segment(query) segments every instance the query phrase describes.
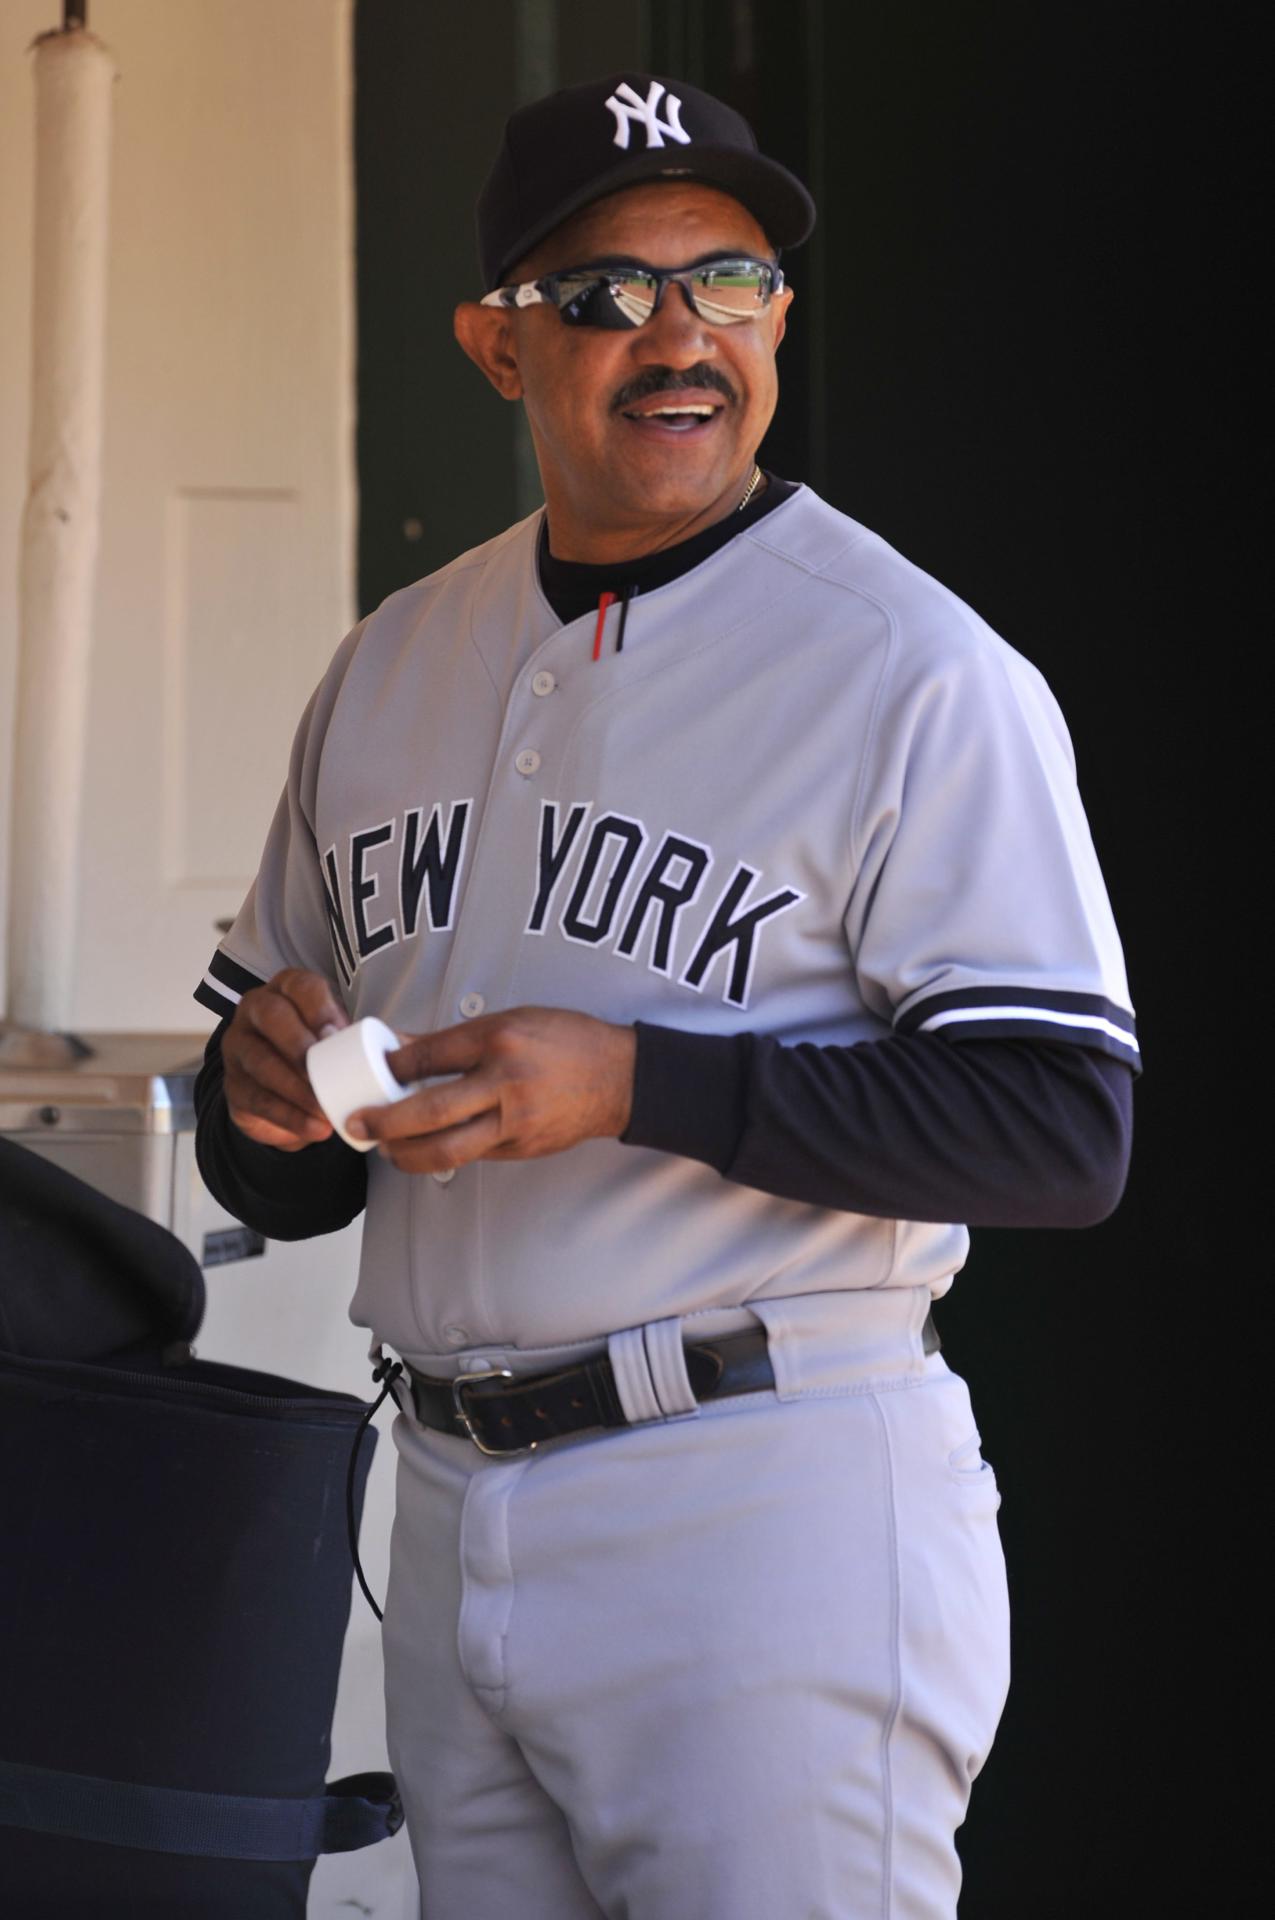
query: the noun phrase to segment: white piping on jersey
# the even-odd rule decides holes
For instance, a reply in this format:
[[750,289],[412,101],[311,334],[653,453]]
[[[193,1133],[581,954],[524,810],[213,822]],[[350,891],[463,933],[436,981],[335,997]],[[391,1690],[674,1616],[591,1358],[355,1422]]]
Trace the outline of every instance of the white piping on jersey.
[[937,1013],[919,1024],[917,1031],[931,1031],[955,1022],[963,1023],[981,1020],[1018,1020],[1097,1030],[1127,1047],[1134,1053],[1138,1052],[1136,1040],[1125,1030],[1101,1016],[1061,1012],[1032,1007],[1007,1005],[947,1009]]
[[215,977],[210,970],[204,974],[204,984],[222,998],[237,1005],[242,997],[241,993],[237,992]]

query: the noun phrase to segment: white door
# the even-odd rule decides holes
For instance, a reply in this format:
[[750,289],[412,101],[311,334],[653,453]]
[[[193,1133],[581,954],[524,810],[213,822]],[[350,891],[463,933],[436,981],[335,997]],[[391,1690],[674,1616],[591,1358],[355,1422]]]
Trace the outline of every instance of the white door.
[[[216,939],[214,923],[237,910],[284,776],[291,731],[313,684],[354,615],[353,283],[350,0],[94,0],[90,21],[115,58],[103,508],[72,1025],[80,1029],[194,1029],[208,1024],[188,998]],[[24,480],[29,342],[32,85],[27,46],[61,14],[49,0],[5,0],[0,26],[0,684],[7,713],[16,633],[16,550]]]

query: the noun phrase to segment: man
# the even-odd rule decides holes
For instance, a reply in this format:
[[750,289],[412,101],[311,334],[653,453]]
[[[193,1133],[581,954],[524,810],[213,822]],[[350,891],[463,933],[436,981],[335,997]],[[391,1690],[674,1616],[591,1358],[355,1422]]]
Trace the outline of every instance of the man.
[[[354,1316],[409,1364],[385,1642],[391,1754],[404,1791],[425,1912],[545,1920],[797,1920],[797,1916],[952,1916],[960,1880],[954,1838],[1007,1688],[1007,1622],[994,1475],[982,1460],[965,1388],[940,1358],[928,1309],[966,1257],[966,1223],[1087,1224],[1111,1211],[1125,1180],[1136,1047],[1120,951],[1078,797],[1066,731],[1041,678],[947,591],[811,493],[757,469],[789,301],[778,253],[808,236],[814,208],[733,112],[690,87],[630,74],[558,94],[514,114],[478,209],[485,296],[457,308],[456,337],[501,396],[526,406],[547,508],[387,602],[345,641],[307,711],[257,882],[198,996],[224,1015],[199,1089],[201,1165],[214,1192],[265,1233],[296,1238],[368,1213]],[[309,1091],[303,1058],[316,1037],[372,1012],[405,1037],[390,1067],[424,1089],[354,1119],[368,1159],[333,1138]]]

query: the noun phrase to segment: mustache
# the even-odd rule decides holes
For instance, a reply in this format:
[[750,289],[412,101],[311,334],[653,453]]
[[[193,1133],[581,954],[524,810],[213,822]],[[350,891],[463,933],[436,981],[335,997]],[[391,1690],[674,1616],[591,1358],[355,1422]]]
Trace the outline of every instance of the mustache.
[[710,389],[719,392],[733,405],[737,397],[733,388],[722,372],[708,363],[701,363],[688,369],[676,370],[665,367],[649,367],[617,391],[612,402],[612,411],[620,411],[646,398],[660,393],[696,389]]

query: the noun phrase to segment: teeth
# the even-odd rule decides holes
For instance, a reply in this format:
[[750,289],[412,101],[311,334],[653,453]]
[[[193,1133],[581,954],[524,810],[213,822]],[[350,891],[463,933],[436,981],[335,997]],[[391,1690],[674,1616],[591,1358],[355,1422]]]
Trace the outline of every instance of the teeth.
[[710,417],[718,410],[711,405],[686,405],[682,406],[668,406],[650,410],[633,416],[639,418],[690,415],[701,417]]

